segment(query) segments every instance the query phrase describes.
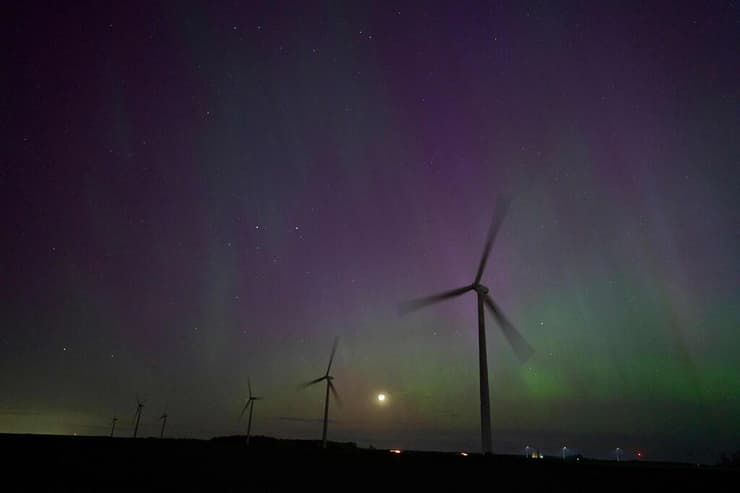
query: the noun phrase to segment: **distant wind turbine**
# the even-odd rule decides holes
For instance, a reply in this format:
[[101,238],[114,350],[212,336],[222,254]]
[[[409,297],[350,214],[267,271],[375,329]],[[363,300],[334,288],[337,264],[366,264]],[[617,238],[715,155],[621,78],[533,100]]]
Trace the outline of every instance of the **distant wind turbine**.
[[333,360],[336,350],[338,342],[338,336],[334,341],[326,373],[321,377],[301,385],[300,388],[305,388],[325,380],[327,382],[326,388],[323,423],[322,446],[325,449],[327,445],[327,424],[328,420],[329,398],[330,398],[329,394],[330,390],[338,404],[341,405],[341,401],[332,381],[334,377],[330,375],[330,372]]
[[489,289],[480,282],[494,241],[499,229],[508,205],[507,201],[501,200],[499,203],[492,222],[475,278],[472,284],[434,295],[409,301],[401,304],[399,311],[404,314],[441,301],[459,296],[470,291],[475,291],[477,298],[480,396],[481,432],[482,448],[484,453],[491,453],[491,425],[485,329],[484,304],[491,311],[504,335],[513,348],[519,359],[524,363],[534,351],[514,326],[506,317],[488,293]]
[[112,425],[110,435],[110,437],[113,437],[117,421],[118,421],[118,418],[114,416],[112,419]]
[[248,407],[249,409],[249,413],[247,430],[246,441],[246,445],[249,445],[251,430],[252,417],[253,413],[254,405],[254,401],[261,400],[262,397],[253,396],[251,386],[251,381],[248,376],[248,386],[249,396],[245,405],[240,415],[240,421]]
[[133,433],[133,437],[136,438],[137,437],[142,411],[144,405],[144,401],[139,400],[138,394],[137,396],[137,408],[135,416],[136,416],[136,420],[134,429]]
[[167,409],[167,405],[166,403],[165,408],[163,414],[160,416],[160,420],[162,420],[162,423],[160,435],[160,439],[163,438],[166,425],[168,417]]

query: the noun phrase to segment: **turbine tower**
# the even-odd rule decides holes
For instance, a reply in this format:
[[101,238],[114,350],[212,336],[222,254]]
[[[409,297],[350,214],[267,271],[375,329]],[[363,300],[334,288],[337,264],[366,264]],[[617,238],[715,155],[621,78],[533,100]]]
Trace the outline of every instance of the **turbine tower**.
[[322,381],[326,381],[326,387],[324,411],[322,439],[322,448],[326,448],[327,444],[327,429],[328,417],[329,401],[330,397],[329,393],[331,392],[339,405],[341,405],[341,401],[332,381],[334,377],[330,375],[331,368],[338,342],[338,337],[335,337],[326,373],[321,377],[303,384],[300,388],[305,388],[320,382]]
[[243,416],[248,407],[249,408],[249,412],[247,432],[246,439],[246,445],[249,445],[250,439],[252,418],[254,406],[254,401],[263,399],[261,397],[253,396],[251,386],[251,381],[248,376],[248,386],[249,396],[245,405],[240,415],[240,421]]
[[491,427],[485,326],[485,319],[484,306],[488,307],[497,322],[499,327],[519,358],[523,362],[529,358],[534,351],[504,314],[489,294],[489,289],[480,282],[493,244],[508,206],[508,201],[501,200],[495,213],[473,283],[469,285],[434,295],[409,301],[401,304],[399,311],[404,314],[438,302],[459,296],[470,291],[475,291],[477,299],[480,397],[481,432],[482,449],[485,454],[491,453]]
[[137,396],[137,401],[136,420],[134,429],[133,433],[133,437],[136,438],[137,436],[140,421],[142,412],[142,409],[144,405],[144,401],[139,400],[138,394]]

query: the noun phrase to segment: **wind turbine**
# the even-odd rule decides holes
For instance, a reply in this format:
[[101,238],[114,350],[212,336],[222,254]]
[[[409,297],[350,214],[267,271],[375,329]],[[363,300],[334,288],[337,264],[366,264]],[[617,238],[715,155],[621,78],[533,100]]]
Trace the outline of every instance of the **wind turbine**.
[[136,438],[137,437],[138,429],[142,412],[142,409],[144,405],[144,401],[139,400],[138,394],[137,396],[137,402],[136,419],[135,426],[133,434],[133,437]]
[[491,453],[491,432],[490,409],[486,345],[484,306],[488,307],[497,322],[499,327],[521,361],[526,361],[534,351],[489,295],[489,289],[480,282],[494,241],[499,229],[508,205],[507,201],[501,199],[495,213],[473,283],[469,285],[430,296],[409,301],[401,304],[399,311],[404,314],[438,302],[459,296],[470,291],[475,291],[477,298],[478,330],[480,399],[481,431],[482,447],[484,453]]
[[166,425],[168,417],[167,410],[167,405],[165,405],[164,413],[160,416],[160,420],[162,420],[162,425],[160,435],[160,439],[163,438]]
[[246,445],[249,445],[251,429],[252,417],[254,405],[254,401],[263,399],[261,397],[253,396],[251,386],[251,381],[248,376],[248,386],[249,396],[245,405],[240,415],[240,421],[243,416],[248,407],[249,408],[249,412],[247,432],[246,439]]
[[114,416],[112,419],[112,429],[111,427],[110,437],[113,437],[117,421],[118,421],[118,418]]
[[330,375],[331,367],[337,346],[338,342],[338,337],[335,337],[326,373],[321,377],[301,385],[301,388],[305,388],[320,382],[322,381],[326,381],[326,389],[324,411],[322,441],[322,448],[326,448],[327,442],[327,427],[329,403],[329,393],[330,391],[341,406],[341,400],[332,382],[334,377]]

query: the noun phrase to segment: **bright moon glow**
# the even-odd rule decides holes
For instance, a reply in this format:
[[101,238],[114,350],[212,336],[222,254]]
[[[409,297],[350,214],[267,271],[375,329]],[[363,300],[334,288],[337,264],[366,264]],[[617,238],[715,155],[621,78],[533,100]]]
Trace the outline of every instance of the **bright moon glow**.
[[379,402],[384,402],[386,399],[386,395],[382,393],[378,394],[377,398]]

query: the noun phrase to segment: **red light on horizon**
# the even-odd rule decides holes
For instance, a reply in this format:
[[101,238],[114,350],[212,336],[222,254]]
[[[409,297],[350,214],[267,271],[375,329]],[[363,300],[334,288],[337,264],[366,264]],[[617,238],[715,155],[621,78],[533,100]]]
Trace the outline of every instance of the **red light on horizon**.
[[636,453],[637,457],[641,457],[640,458],[642,457],[642,453],[641,451],[637,451]]

